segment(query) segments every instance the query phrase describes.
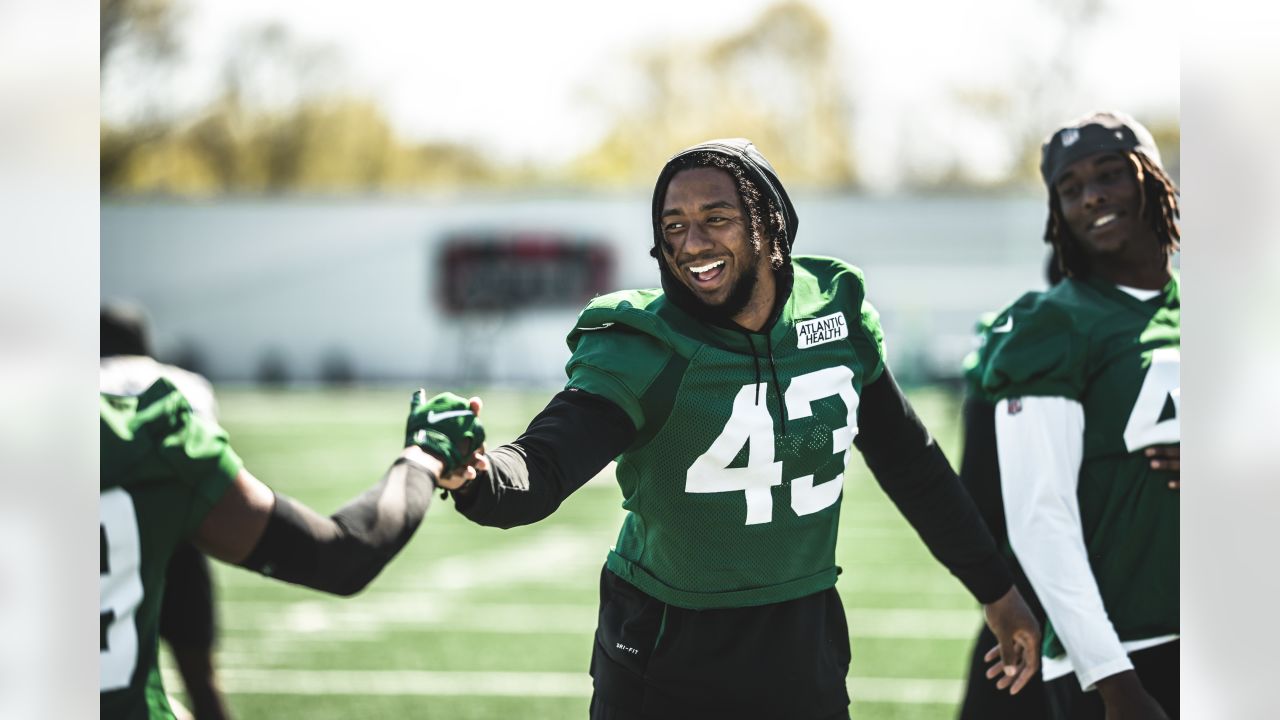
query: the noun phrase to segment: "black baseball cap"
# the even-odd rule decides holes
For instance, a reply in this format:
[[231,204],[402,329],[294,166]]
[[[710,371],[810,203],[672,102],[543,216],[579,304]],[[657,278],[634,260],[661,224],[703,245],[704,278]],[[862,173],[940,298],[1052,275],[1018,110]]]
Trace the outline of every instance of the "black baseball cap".
[[1159,151],[1151,134],[1144,126],[1125,113],[1109,111],[1091,113],[1058,129],[1042,144],[1040,171],[1046,186],[1051,188],[1068,166],[1078,160],[1101,152],[1122,152],[1133,151],[1142,153],[1163,169]]

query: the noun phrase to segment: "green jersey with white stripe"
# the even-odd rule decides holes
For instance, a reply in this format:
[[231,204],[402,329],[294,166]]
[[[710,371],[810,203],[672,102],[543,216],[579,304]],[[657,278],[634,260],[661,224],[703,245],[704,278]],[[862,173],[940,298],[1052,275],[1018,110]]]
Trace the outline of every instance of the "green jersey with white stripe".
[[114,719],[172,718],[157,664],[158,624],[166,570],[173,548],[190,537],[236,477],[243,464],[228,444],[226,433],[212,421],[194,416],[189,404],[167,379],[159,379],[139,396],[100,395],[100,717]]
[[[1180,442],[1180,304],[1179,281],[1176,275],[1155,298],[1143,301],[1102,280],[1067,280],[1045,293],[1029,293],[994,321],[988,337],[982,380],[984,390],[996,399],[1009,399],[1008,412],[1018,412],[1020,396],[1066,397],[1082,404],[1084,419],[1083,457],[1077,487],[1081,525],[1091,567],[1112,624],[1123,642],[1176,634],[1179,627],[1179,494],[1167,489],[1168,473],[1151,469],[1143,448]],[[1064,653],[1050,620],[1045,632],[1046,656],[1057,657]]]
[[617,474],[628,513],[606,566],[613,572],[663,602],[692,609],[753,606],[793,599],[832,587],[837,575],[834,556],[844,469],[857,426],[858,400],[862,387],[878,378],[884,368],[882,335],[876,311],[866,300],[862,272],[836,259],[794,256],[794,287],[775,324],[762,334],[716,327],[689,316],[657,290],[621,292],[596,299],[583,311],[568,340],[571,350],[568,387],[604,396],[627,412],[639,432],[636,441],[618,459]]

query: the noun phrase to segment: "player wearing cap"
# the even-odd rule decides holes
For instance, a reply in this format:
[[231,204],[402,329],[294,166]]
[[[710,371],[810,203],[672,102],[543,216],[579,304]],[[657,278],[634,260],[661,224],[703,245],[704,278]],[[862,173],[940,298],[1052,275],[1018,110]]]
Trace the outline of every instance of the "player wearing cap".
[[1121,113],[1096,113],[1055,131],[1043,145],[1041,171],[1050,198],[1045,240],[1054,246],[1065,280],[1046,292],[1027,294],[993,322],[982,381],[984,391],[997,400],[995,420],[1002,493],[1011,544],[1046,610],[1044,679],[1052,713],[1058,718],[1178,717],[1179,621],[1177,448],[1180,438],[1180,281],[1170,261],[1179,243],[1177,189],[1164,171],[1149,131]]

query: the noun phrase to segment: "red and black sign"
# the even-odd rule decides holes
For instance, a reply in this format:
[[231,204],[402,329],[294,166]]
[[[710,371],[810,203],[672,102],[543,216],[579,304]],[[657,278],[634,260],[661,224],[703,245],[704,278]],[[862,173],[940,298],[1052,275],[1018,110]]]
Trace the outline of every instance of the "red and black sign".
[[613,257],[611,249],[600,240],[574,235],[547,233],[490,233],[454,234],[446,239],[439,266],[443,306],[449,313],[508,312],[529,309],[572,306],[579,307],[595,296],[612,290]]

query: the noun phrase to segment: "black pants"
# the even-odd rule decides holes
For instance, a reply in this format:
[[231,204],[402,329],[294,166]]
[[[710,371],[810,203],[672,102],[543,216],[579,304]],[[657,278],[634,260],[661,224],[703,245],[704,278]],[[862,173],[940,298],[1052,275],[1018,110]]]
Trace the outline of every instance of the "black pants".
[[665,604],[604,569],[601,576],[600,612],[591,664],[595,690],[591,705],[592,720],[754,718],[812,720],[848,717],[848,696],[845,685],[849,662],[848,630],[842,605],[834,588],[790,601],[754,607],[694,611]]
[[[1129,654],[1130,659],[1145,689],[1162,707],[1172,720],[1178,720],[1180,679],[1179,642],[1174,641]],[[1087,693],[1082,691],[1075,675],[1071,674],[1046,683],[1046,693],[1051,711],[1051,717],[1055,720],[1104,720],[1105,709],[1097,689]]]
[[[640,710],[629,710],[606,704],[597,693],[592,696],[590,707],[590,720],[664,720],[665,716],[641,714]],[[850,715],[847,708],[820,720],[850,720]],[[754,716],[748,713],[732,716],[741,720],[748,720]]]
[[159,622],[159,635],[173,646],[210,652],[216,640],[216,629],[213,588],[208,560],[191,542],[181,542],[174,549],[167,568]]

